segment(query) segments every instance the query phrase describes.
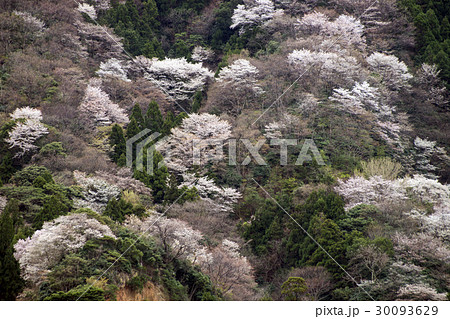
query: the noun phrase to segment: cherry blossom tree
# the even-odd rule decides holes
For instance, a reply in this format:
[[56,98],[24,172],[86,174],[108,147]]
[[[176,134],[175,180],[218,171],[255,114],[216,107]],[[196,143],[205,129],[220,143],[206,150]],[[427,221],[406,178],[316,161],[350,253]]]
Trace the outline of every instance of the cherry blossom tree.
[[24,19],[25,23],[27,23],[34,31],[38,33],[38,34],[43,32],[45,28],[45,23],[41,20],[35,17],[31,14],[28,12],[16,11],[16,9],[13,13],[18,16],[19,16]]
[[450,214],[450,186],[441,184],[438,180],[428,178],[422,175],[415,175],[412,177],[406,177],[406,178],[397,180],[398,184],[405,189],[409,196],[413,196],[417,200],[423,202],[427,202],[433,204],[434,209],[437,214]]
[[114,77],[127,82],[131,82],[130,81],[127,77],[127,73],[124,67],[123,62],[115,58],[110,58],[112,59],[109,59],[105,62],[101,62],[99,70],[95,73],[101,77]]
[[223,68],[220,72],[217,81],[223,85],[228,87],[228,89],[233,90],[241,91],[245,88],[250,88],[256,94],[260,94],[264,92],[257,84],[257,77],[259,73],[258,69],[254,66],[247,60],[243,59],[238,59],[228,66]]
[[422,301],[426,300],[437,301],[444,301],[448,299],[445,293],[438,293],[436,289],[432,287],[429,284],[421,283],[419,284],[408,284],[399,288],[397,295],[398,299],[403,300],[413,300]]
[[45,222],[41,230],[37,230],[32,236],[25,239],[21,239],[16,243],[14,256],[19,262],[22,269],[22,276],[37,285],[44,280],[51,267],[57,264],[65,254],[75,251],[83,247],[87,240],[95,238],[101,238],[107,236],[115,238],[109,227],[100,223],[100,222],[84,213],[76,213],[66,216],[62,216],[50,222]]
[[312,51],[305,49],[295,50],[288,55],[288,60],[301,75],[307,72],[320,77],[324,80],[335,82],[337,75],[347,82],[352,81],[353,77],[355,77],[359,68],[356,58],[343,54],[339,54],[334,52],[318,51]]
[[398,90],[409,87],[409,82],[412,76],[408,71],[406,64],[393,55],[389,55],[377,52],[375,52],[366,59],[367,63],[368,63],[371,70],[381,75],[383,82],[389,89],[394,90]]
[[341,106],[342,110],[352,114],[360,115],[365,114],[369,111],[381,118],[391,117],[393,112],[395,111],[395,107],[390,107],[385,104],[379,91],[378,88],[373,87],[367,82],[358,83],[358,81],[351,90],[343,89],[345,88],[334,89],[333,95],[329,99],[336,102]]
[[160,244],[171,259],[178,258],[186,259],[199,266],[202,272],[208,275],[216,288],[220,290],[224,295],[234,299],[243,300],[251,298],[254,294],[252,290],[256,285],[252,275],[252,269],[248,260],[239,253],[239,245],[231,240],[223,240],[222,244],[212,249],[202,244],[203,237],[202,233],[190,227],[188,223],[177,219],[167,218],[154,212],[147,218],[141,220],[135,216],[129,216],[124,225],[136,233],[155,236]]
[[85,208],[89,208],[99,213],[101,213],[104,209],[111,198],[116,198],[120,195],[120,190],[117,186],[109,184],[105,180],[95,177],[88,177],[85,173],[78,171],[74,171],[74,178],[83,191],[82,194],[83,198],[76,200],[74,204],[78,207]]
[[449,162],[450,160],[444,148],[436,146],[437,142],[435,141],[430,141],[426,139],[422,139],[417,136],[414,141],[414,146],[416,150],[416,169],[427,177],[432,179],[436,179],[439,177],[435,173],[437,167],[430,163],[433,156],[437,156],[440,160]]
[[394,181],[385,180],[379,176],[373,176],[368,179],[358,176],[349,178],[347,181],[339,180],[339,185],[335,187],[335,191],[346,199],[347,202],[346,209],[349,209],[360,204],[368,204],[377,205],[384,202],[400,202],[407,199],[404,189],[399,184]]
[[435,64],[431,65],[426,63],[423,63],[417,73],[415,80],[419,84],[420,88],[424,91],[427,97],[427,102],[431,103],[439,107],[443,108],[447,106],[449,102],[448,97],[448,92],[446,88],[443,84],[439,76],[440,72]]
[[179,172],[183,172],[196,163],[202,165],[206,164],[207,162],[219,160],[223,158],[223,153],[220,152],[222,145],[231,135],[231,127],[229,123],[212,114],[203,113],[201,114],[192,114],[187,118],[184,119],[180,127],[172,129],[169,137],[160,141],[156,144],[156,149],[163,155],[167,167]]
[[123,109],[118,105],[112,102],[107,94],[101,89],[100,84],[96,79],[92,79],[86,89],[84,98],[79,107],[80,112],[89,123],[96,126],[100,126],[109,125],[113,123],[128,123],[129,119]]
[[95,9],[92,5],[85,3],[79,3],[77,9],[80,13],[84,13],[88,15],[91,19],[95,20],[97,19],[97,15]]
[[0,216],[7,204],[7,198],[3,196],[0,196]]
[[193,49],[191,58],[193,61],[200,62],[206,62],[211,60],[214,56],[214,52],[211,50],[210,49],[199,46],[197,46]]
[[202,89],[209,79],[213,77],[213,73],[202,65],[201,63],[190,63],[184,58],[177,58],[173,59],[167,58],[163,60],[141,58],[137,61],[146,71],[143,76],[153,83],[174,99],[179,101],[188,99],[196,92]]
[[365,39],[363,35],[364,31],[364,27],[359,20],[351,16],[345,15],[341,15],[333,21],[330,21],[328,16],[324,14],[316,11],[305,15],[297,21],[297,27],[303,32],[309,34],[319,34],[328,37],[335,37],[334,42],[353,45],[364,48],[365,44]]
[[426,260],[438,260],[444,263],[450,263],[450,250],[446,244],[445,244],[439,239],[429,234],[422,232],[407,235],[403,233],[397,232],[392,237],[394,248],[397,258],[406,261],[420,264],[422,263],[426,263]]
[[205,247],[199,242],[203,239],[203,235],[198,231],[190,227],[188,223],[174,218],[167,218],[154,212],[149,217],[142,220],[134,216],[128,217],[124,225],[137,233],[155,236],[163,248],[166,253],[170,256],[171,260],[178,258],[186,259],[195,264],[203,263],[207,263],[211,261],[211,256]]
[[210,201],[214,204],[218,206],[221,211],[227,212],[232,210],[232,208],[242,196],[238,191],[232,188],[225,187],[225,188],[218,187],[213,181],[206,177],[196,177],[192,174],[185,173],[183,176],[184,182],[179,186],[181,187],[186,186],[190,187],[192,186],[196,187],[200,197],[204,200]]
[[31,108],[31,107],[26,106],[28,107],[19,108],[17,109],[10,115],[13,120],[24,119],[42,121],[42,114],[40,110]]
[[244,5],[238,5],[234,12],[233,12],[231,29],[239,28],[241,33],[247,28],[262,24],[271,20],[277,14],[281,14],[283,10],[275,10],[274,3],[270,0],[247,0]]
[[14,157],[20,157],[38,148],[35,144],[37,140],[48,133],[48,129],[40,121],[42,118],[41,111],[27,107],[24,108],[16,109],[11,116],[17,122],[5,141],[10,145],[10,148],[16,148],[19,150]]
[[100,179],[111,185],[115,185],[117,187],[122,191],[127,190],[131,190],[138,194],[151,195],[151,191],[145,184],[138,180],[132,177],[133,174],[129,168],[120,168],[114,171],[95,171],[95,177]]

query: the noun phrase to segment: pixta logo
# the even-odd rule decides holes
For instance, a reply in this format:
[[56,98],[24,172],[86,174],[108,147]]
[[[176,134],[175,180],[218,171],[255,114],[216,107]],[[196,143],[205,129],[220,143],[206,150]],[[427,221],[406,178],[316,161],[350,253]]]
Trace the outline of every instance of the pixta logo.
[[[171,154],[175,147],[175,154],[183,154],[183,158],[176,158],[176,160],[192,165],[200,165],[210,162],[218,162],[228,160],[228,165],[233,166],[244,166],[249,165],[252,161],[258,165],[263,166],[268,166],[260,152],[264,145],[268,145],[279,149],[279,166],[285,166],[291,164],[298,165],[302,165],[306,162],[316,161],[318,165],[326,165],[319,150],[312,139],[307,139],[304,141],[295,163],[288,163],[288,147],[300,145],[298,139],[260,139],[253,144],[249,139],[194,139],[182,145],[177,145],[170,142],[170,136],[162,137],[162,133],[156,132],[152,133],[149,129],[145,129],[126,141],[126,165],[130,168],[134,166],[137,171],[143,171],[145,166],[147,174],[153,175],[155,168],[160,168],[171,162],[172,157]],[[238,162],[237,157],[237,152],[238,146],[244,146],[245,157],[242,162]],[[164,160],[154,164],[154,155],[157,150],[162,152]],[[187,150],[187,152],[176,152],[177,147]],[[228,153],[226,155],[224,151],[225,146]],[[147,163],[143,164],[145,158]]]

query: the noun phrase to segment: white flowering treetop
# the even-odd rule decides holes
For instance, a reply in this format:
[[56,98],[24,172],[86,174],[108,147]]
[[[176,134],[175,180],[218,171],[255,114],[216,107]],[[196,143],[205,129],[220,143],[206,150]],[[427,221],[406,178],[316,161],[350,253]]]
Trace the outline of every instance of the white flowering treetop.
[[358,81],[351,90],[345,89],[344,88],[334,89],[333,95],[329,99],[338,103],[343,111],[353,114],[363,114],[368,111],[374,113],[378,116],[390,116],[395,109],[384,105],[379,92],[378,88],[373,87],[367,82],[358,83]]
[[34,31],[40,33],[45,29],[45,23],[41,20],[35,17],[29,13],[28,12],[14,11],[13,12],[14,14],[24,19],[25,23],[26,23],[33,28]]
[[364,32],[364,27],[359,20],[354,17],[346,15],[340,15],[335,21],[330,21],[328,16],[322,13],[316,12],[304,15],[299,21],[297,25],[301,31],[314,34],[319,34],[325,36],[337,37],[338,42],[364,47],[365,43]]
[[[214,115],[203,113],[201,114],[192,114],[187,118],[184,119],[180,127],[173,128],[170,135],[156,144],[156,148],[163,156],[167,167],[179,172],[183,172],[196,163],[202,165],[208,162],[222,159],[224,155],[217,151],[217,147],[221,148],[221,143],[224,143],[231,135],[231,125],[227,122]],[[197,157],[194,158],[194,150],[197,150]]]
[[315,72],[319,72],[319,75],[324,78],[331,78],[336,75],[339,75],[349,80],[356,74],[359,68],[357,61],[354,57],[346,55],[341,55],[334,52],[316,51],[312,51],[305,49],[295,50],[288,55],[288,60],[301,74],[308,71]]
[[28,107],[19,108],[17,109],[10,115],[13,120],[22,119],[28,119],[33,120],[42,121],[42,114],[40,110],[31,108],[31,107],[26,106]]
[[369,56],[366,60],[369,65],[371,70],[381,75],[384,84],[389,88],[393,90],[398,90],[409,86],[408,82],[413,77],[408,71],[406,64],[393,55],[387,55],[382,53],[376,52]]
[[82,199],[78,199],[75,203],[76,206],[82,208],[89,208],[99,213],[101,213],[104,209],[111,198],[117,198],[120,193],[120,188],[115,185],[111,185],[104,180],[100,178],[96,177],[87,177],[85,173],[77,171],[74,171],[74,178],[79,186],[82,187],[83,191],[82,193],[83,197]]
[[123,109],[118,105],[111,101],[107,93],[103,91],[97,81],[91,80],[86,89],[84,98],[78,109],[86,119],[86,120],[97,126],[109,125],[113,123],[128,123],[129,119]]
[[[339,185],[335,188],[336,192],[345,198],[347,202],[346,210],[361,204],[369,204],[377,206],[388,205],[391,203],[400,203],[408,201],[411,205],[416,206],[409,214],[412,217],[420,220],[424,231],[431,233],[438,237],[448,240],[450,239],[450,189],[448,185],[443,185],[439,181],[427,178],[421,175],[415,175],[412,177],[406,177],[402,179],[397,179],[393,181],[386,180],[379,176],[374,176],[369,179],[361,177],[353,177],[345,181],[340,180]],[[423,203],[432,204],[434,213],[430,214],[423,210]]]
[[232,188],[222,188],[217,186],[213,181],[206,177],[196,177],[192,174],[185,173],[183,176],[184,181],[179,187],[187,186],[190,187],[194,186],[197,190],[201,199],[208,201],[217,206],[218,206],[221,211],[231,211],[233,207],[242,196],[238,191]]
[[271,20],[278,13],[283,12],[275,9],[274,3],[270,0],[251,0],[246,2],[246,4],[237,6],[233,13],[231,29],[240,28],[241,32],[248,27],[256,26]]
[[152,59],[152,60],[147,59],[147,60],[141,58],[139,61],[145,68],[147,72],[143,76],[160,88],[175,100],[184,100],[188,99],[196,92],[202,89],[207,82],[208,79],[213,77],[213,73],[202,65],[201,63],[190,63],[184,58],[179,58],[173,59],[167,58],[163,60]]
[[210,262],[211,256],[200,242],[203,238],[203,235],[198,231],[193,229],[184,221],[164,217],[154,212],[152,215],[142,220],[141,220],[135,216],[129,216],[125,222],[125,226],[135,232],[140,233],[147,233],[155,237],[159,240],[165,251],[169,253],[172,258],[181,258],[186,259],[194,263]]
[[237,90],[249,87],[257,94],[263,93],[263,91],[260,87],[256,85],[257,79],[259,72],[257,68],[251,64],[248,60],[242,59],[238,59],[228,66],[223,68],[220,72],[217,81],[225,85],[231,85]]
[[88,15],[90,18],[94,20],[97,19],[97,15],[95,9],[92,5],[85,3],[79,3],[77,9],[80,13],[84,13]]
[[26,279],[38,284],[44,280],[51,267],[57,264],[65,254],[75,251],[83,247],[87,240],[107,236],[115,238],[109,227],[90,217],[85,213],[58,217],[55,221],[45,222],[41,230],[37,230],[32,237],[25,239],[20,239],[15,245],[15,258],[19,261],[22,271],[22,276]]
[[11,115],[12,119],[18,121],[10,133],[9,131],[9,137],[5,140],[10,146],[10,148],[17,148],[18,151],[15,157],[20,157],[29,152],[38,148],[35,144],[37,140],[48,133],[48,129],[39,121],[43,118],[40,110],[32,109],[28,106],[23,108],[17,109]]
[[367,204],[376,205],[383,202],[399,202],[407,199],[404,189],[397,183],[389,180],[385,180],[380,176],[374,176],[369,179],[359,176],[350,178],[346,181],[339,180],[339,185],[335,188],[336,192],[345,198],[347,202],[346,209],[350,209],[360,204]]
[[95,73],[101,77],[114,77],[127,82],[131,82],[130,81],[127,77],[127,73],[123,65],[123,62],[115,58],[110,58],[112,59],[109,59],[105,62],[101,62],[99,70]]
[[437,177],[435,174],[438,168],[431,163],[431,157],[436,156],[441,160],[445,162],[450,160],[444,148],[436,146],[437,142],[435,141],[430,141],[426,139],[422,139],[417,136],[414,141],[414,146],[416,150],[416,161],[415,166],[416,170],[423,174],[428,178],[437,179]]
[[192,114],[187,118],[183,119],[181,126],[182,130],[188,133],[194,134],[197,138],[206,139],[206,138],[221,139],[225,140],[229,138],[231,134],[231,126],[228,121],[222,120],[216,115],[205,113],[200,114]]
[[203,62],[208,61],[212,59],[214,55],[214,52],[211,50],[210,49],[199,46],[195,46],[192,52],[191,59],[194,61],[199,62]]

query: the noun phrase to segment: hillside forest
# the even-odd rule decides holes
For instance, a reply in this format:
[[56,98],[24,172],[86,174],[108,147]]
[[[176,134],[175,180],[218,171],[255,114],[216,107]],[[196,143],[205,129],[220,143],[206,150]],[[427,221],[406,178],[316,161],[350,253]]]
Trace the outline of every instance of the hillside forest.
[[173,0],[2,0],[0,4],[0,300],[41,301],[74,300],[180,300],[184,301],[293,300],[347,301],[352,300],[450,300],[450,29],[448,0]]

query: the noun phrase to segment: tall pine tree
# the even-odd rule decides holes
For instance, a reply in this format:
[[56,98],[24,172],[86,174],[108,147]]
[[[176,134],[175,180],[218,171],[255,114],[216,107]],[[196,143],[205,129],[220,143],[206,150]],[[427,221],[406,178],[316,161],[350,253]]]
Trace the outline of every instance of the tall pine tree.
[[146,128],[150,129],[153,132],[161,132],[163,128],[163,118],[158,105],[156,101],[149,102],[149,106],[147,111],[145,120],[146,124]]

